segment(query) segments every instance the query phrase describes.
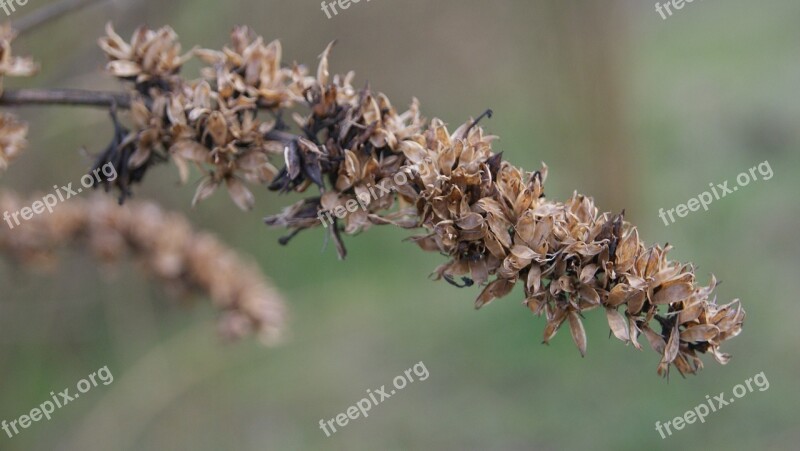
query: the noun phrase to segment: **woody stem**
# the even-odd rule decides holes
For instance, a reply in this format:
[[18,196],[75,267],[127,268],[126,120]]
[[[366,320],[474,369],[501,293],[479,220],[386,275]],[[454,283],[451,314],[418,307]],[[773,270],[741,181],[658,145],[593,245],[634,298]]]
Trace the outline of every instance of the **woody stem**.
[[[83,106],[108,108],[115,106],[120,109],[129,109],[131,105],[131,95],[125,92],[99,91],[76,89],[7,89],[0,94],[0,106],[26,106],[30,105],[49,106],[59,105],[72,106]],[[273,105],[259,102],[256,108],[267,110],[274,109]],[[144,99],[147,106],[148,99]]]
[[115,105],[119,108],[126,109],[130,108],[130,95],[122,92],[112,92],[71,89],[19,89],[15,90],[7,89],[0,96],[0,106],[48,105],[59,105],[105,107]]

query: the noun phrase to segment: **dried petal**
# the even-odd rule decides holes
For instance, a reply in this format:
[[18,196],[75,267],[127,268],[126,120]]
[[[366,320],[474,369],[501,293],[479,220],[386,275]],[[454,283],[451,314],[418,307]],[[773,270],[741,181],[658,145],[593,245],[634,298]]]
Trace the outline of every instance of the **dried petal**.
[[607,320],[612,333],[619,339],[626,342],[630,340],[629,332],[626,325],[626,321],[623,315],[613,308],[607,308],[606,310]]
[[691,283],[675,283],[673,284],[664,284],[660,290],[656,291],[652,299],[652,302],[657,305],[672,304],[682,301],[690,296],[691,296],[693,289]]
[[226,184],[230,197],[239,208],[245,211],[248,211],[252,209],[255,203],[254,195],[238,180],[234,178],[226,178]]
[[680,333],[680,339],[685,342],[707,342],[714,339],[719,334],[720,330],[717,326],[704,324],[702,325],[697,325],[686,329]]
[[580,319],[579,314],[572,310],[569,314],[569,323],[572,336],[574,341],[580,352],[582,357],[584,357],[586,353],[586,335],[584,327]]

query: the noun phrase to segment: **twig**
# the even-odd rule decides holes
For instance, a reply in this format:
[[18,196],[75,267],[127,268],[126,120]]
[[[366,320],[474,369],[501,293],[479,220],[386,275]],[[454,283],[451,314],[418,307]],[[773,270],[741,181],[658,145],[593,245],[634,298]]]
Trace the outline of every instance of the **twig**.
[[59,0],[54,3],[35,10],[31,13],[13,22],[13,28],[19,32],[20,34],[71,12],[76,11],[93,3],[109,0]]
[[0,97],[0,106],[46,105],[63,105],[80,106],[109,107],[115,104],[118,108],[125,109],[130,108],[131,99],[129,94],[121,92],[110,92],[73,89],[20,89],[16,90],[5,90]]
[[464,132],[463,137],[464,138],[466,138],[471,130],[473,128],[485,117],[491,118],[492,117],[494,113],[492,109],[488,109],[482,113],[479,117],[472,122]]
[[[56,105],[102,107],[106,108],[115,105],[120,109],[130,109],[131,96],[124,92],[83,90],[79,89],[6,89],[0,96],[0,106],[21,106],[32,105],[49,106]],[[276,135],[275,140],[282,140],[293,139],[297,136],[275,131]],[[259,102],[256,108],[269,110],[274,107],[269,104]],[[144,103],[149,106],[149,99],[145,98]]]

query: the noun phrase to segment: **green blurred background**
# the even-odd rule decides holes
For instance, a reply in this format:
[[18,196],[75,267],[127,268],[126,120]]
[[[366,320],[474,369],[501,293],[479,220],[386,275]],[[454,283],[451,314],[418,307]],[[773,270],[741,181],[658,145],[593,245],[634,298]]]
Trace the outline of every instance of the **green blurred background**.
[[[167,165],[153,171],[137,195],[185,212],[195,225],[217,233],[226,243],[255,258],[291,304],[291,333],[285,345],[270,350],[250,341],[226,346],[215,336],[215,311],[204,298],[190,306],[176,303],[128,264],[107,272],[79,253],[68,254],[56,274],[29,274],[3,260],[0,267],[0,419],[12,420],[106,364],[116,378],[11,439],[0,435],[1,450],[349,450],[798,449],[799,377],[798,243],[800,144],[800,3],[791,0],[704,2],[688,4],[665,22],[648,1],[362,1],[328,20],[317,1],[130,0],[97,6],[58,20],[18,40],[16,52],[34,54],[44,67],[35,79],[8,81],[10,86],[115,89],[120,87],[101,71],[105,61],[95,43],[109,19],[126,38],[137,24],[173,25],[185,46],[223,47],[234,24],[248,24],[267,39],[281,38],[286,62],[299,61],[313,67],[326,44],[336,38],[332,71],[356,70],[358,86],[368,81],[401,108],[418,96],[426,118],[437,116],[454,126],[490,107],[497,113],[483,125],[501,138],[496,148],[515,164],[532,170],[543,160],[549,165],[548,197],[565,200],[574,190],[594,196],[601,210],[625,210],[645,241],[674,244],[673,258],[698,264],[701,278],[713,272],[721,279],[720,302],[741,298],[748,312],[744,332],[724,349],[735,357],[725,368],[709,358],[699,376],[661,380],[656,374],[657,354],[609,340],[604,314],[587,313],[588,355],[582,359],[565,329],[547,347],[540,344],[544,323],[522,307],[520,291],[478,312],[471,307],[478,288],[458,289],[426,277],[443,259],[402,241],[409,233],[384,226],[347,240],[349,259],[339,262],[331,245],[322,252],[322,230],[301,234],[286,248],[276,244],[283,231],[266,229],[260,219],[293,201],[258,188],[255,214],[243,214],[221,193],[194,210],[188,208],[194,188],[176,186],[176,171]],[[25,108],[20,114],[33,123],[29,149],[1,182],[25,194],[77,179],[88,164],[78,148],[101,149],[112,135],[105,112],[91,109]],[[666,228],[656,214],[767,159],[776,173]],[[413,384],[327,439],[317,421],[331,418],[421,360],[431,373],[428,380]],[[662,441],[653,426],[664,422],[763,371],[771,384]],[[42,5],[32,1],[15,13],[21,16]],[[198,66],[190,64],[184,74],[195,77]]]

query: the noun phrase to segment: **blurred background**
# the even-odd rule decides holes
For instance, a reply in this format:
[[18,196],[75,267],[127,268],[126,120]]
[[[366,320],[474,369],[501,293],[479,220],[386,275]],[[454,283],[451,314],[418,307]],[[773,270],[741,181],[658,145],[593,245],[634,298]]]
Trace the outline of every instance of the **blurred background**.
[[[491,107],[496,115],[482,125],[501,138],[496,148],[517,165],[533,170],[542,160],[549,165],[548,197],[565,200],[574,190],[594,196],[601,210],[625,211],[645,241],[673,244],[672,258],[697,264],[701,278],[713,273],[724,283],[717,289],[720,303],[741,297],[748,314],[743,334],[726,347],[734,359],[724,368],[708,357],[701,374],[683,379],[675,371],[668,382],[655,375],[659,356],[646,346],[642,353],[609,337],[604,314],[587,313],[588,355],[582,359],[565,329],[547,347],[540,344],[545,322],[524,309],[520,290],[476,313],[472,306],[479,288],[458,289],[427,277],[443,259],[402,241],[410,233],[385,226],[348,239],[349,258],[340,263],[332,246],[323,249],[323,230],[302,233],[286,248],[276,242],[285,232],[264,227],[260,219],[295,200],[258,189],[255,213],[243,214],[221,192],[194,210],[189,208],[194,186],[178,186],[175,168],[165,165],[152,171],[136,195],[186,213],[196,226],[217,233],[226,243],[255,259],[288,300],[291,310],[290,336],[283,346],[268,349],[252,341],[224,345],[215,334],[215,310],[205,298],[188,306],[174,301],[130,265],[108,272],[78,252],[67,254],[54,274],[29,273],[0,260],[0,419],[12,420],[106,364],[116,378],[10,439],[0,435],[0,450],[402,450],[741,449],[790,450],[800,442],[798,374],[800,240],[796,236],[800,214],[796,174],[800,168],[800,3],[793,0],[693,2],[664,21],[650,2],[390,0],[362,1],[328,20],[317,1],[217,0],[130,0],[102,4],[62,18],[18,39],[15,52],[34,55],[44,66],[37,78],[6,81],[7,86],[120,89],[102,70],[105,60],[95,43],[109,19],[126,39],[138,24],[174,26],[185,47],[222,48],[234,24],[248,24],[267,39],[281,38],[286,62],[297,61],[313,67],[328,41],[339,39],[331,60],[333,72],[355,70],[357,87],[368,81],[401,108],[418,96],[425,117],[436,116],[455,126]],[[78,149],[101,150],[112,135],[106,111],[90,109],[30,107],[18,111],[31,122],[30,147],[2,180],[2,185],[27,194],[78,179],[88,162]],[[657,214],[768,159],[775,178],[757,182],[666,228]],[[327,439],[318,426],[421,360],[431,373]],[[768,391],[756,392],[663,440],[654,427],[763,371],[771,384]],[[47,2],[30,2],[14,14],[22,17]],[[190,64],[183,73],[194,78],[198,66]]]

